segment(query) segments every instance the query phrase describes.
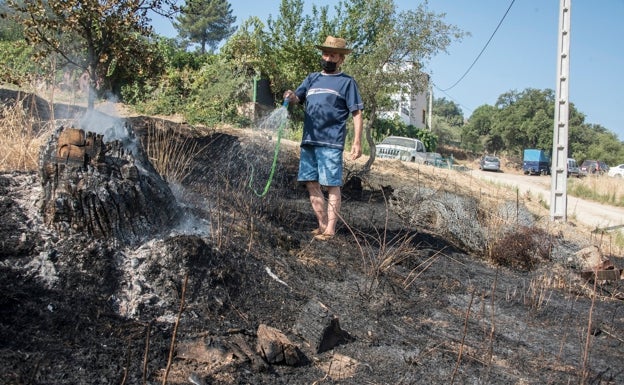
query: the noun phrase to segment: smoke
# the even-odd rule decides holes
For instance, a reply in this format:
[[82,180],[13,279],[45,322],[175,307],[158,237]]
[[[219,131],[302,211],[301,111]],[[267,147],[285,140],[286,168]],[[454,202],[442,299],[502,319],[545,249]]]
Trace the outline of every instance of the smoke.
[[86,112],[79,121],[80,127],[86,131],[90,131],[102,135],[104,142],[110,142],[116,140],[123,142],[127,141],[131,136],[129,131],[124,123],[124,119],[118,116],[114,101],[108,100],[93,109]]
[[209,219],[210,213],[204,211],[212,205],[205,196],[198,194],[186,189],[182,185],[175,183],[169,183],[171,190],[179,205],[183,210],[182,216],[178,224],[171,232],[170,236],[179,235],[196,235],[202,237],[208,237],[210,234],[211,224]]
[[84,114],[76,119],[78,127],[87,131],[102,135],[104,143],[119,141],[126,150],[139,160],[138,151],[139,141],[132,131],[131,127],[126,123],[126,119],[119,116],[117,108],[117,98],[109,94],[109,98],[92,109],[86,110]]

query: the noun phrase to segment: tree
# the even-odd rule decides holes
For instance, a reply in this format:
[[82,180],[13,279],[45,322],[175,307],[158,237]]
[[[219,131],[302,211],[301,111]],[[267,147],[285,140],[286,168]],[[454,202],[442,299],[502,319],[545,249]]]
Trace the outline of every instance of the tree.
[[181,37],[189,40],[190,42],[199,44],[201,54],[207,53],[207,46],[210,52],[214,52],[220,42],[232,35],[235,30],[234,24],[237,18],[233,16],[230,3],[226,0],[187,0],[186,5],[182,6],[176,22],[173,24]]
[[455,127],[459,127],[463,126],[464,122],[464,118],[463,113],[460,107],[454,102],[443,97],[441,98],[434,98],[433,103],[432,109],[433,114],[446,120],[450,126]]
[[[280,98],[285,90],[298,86],[308,73],[320,70],[319,63],[319,52],[314,46],[324,40],[325,36],[321,36],[321,31],[328,29],[327,6],[318,8],[313,4],[311,16],[303,13],[304,0],[282,0],[279,14],[274,20],[271,16],[267,21],[268,30],[263,55],[266,62],[262,75],[269,78],[276,96]],[[298,115],[302,120],[302,114]]]
[[[500,95],[495,106],[484,105],[477,108],[462,129],[462,147],[477,151],[505,151],[510,155],[521,156],[523,148],[540,148],[548,151],[552,150],[555,99],[553,90],[547,89],[541,90],[528,88],[521,92],[509,91]],[[599,159],[611,163],[615,163],[624,156],[624,144],[612,133],[602,126],[585,123],[585,115],[578,111],[572,102],[570,104],[568,122],[568,156],[580,161],[586,159]]]
[[464,34],[455,27],[442,22],[443,15],[430,12],[427,8],[427,3],[420,4],[416,9],[397,13],[393,0],[346,0],[344,4],[344,20],[335,32],[346,38],[354,48],[352,58],[346,63],[345,70],[357,80],[364,101],[366,122],[365,135],[371,149],[371,155],[363,170],[368,170],[374,161],[374,145],[371,132],[377,113],[390,104],[389,96],[396,93],[410,95],[426,89],[428,77],[422,71],[427,61],[436,54],[445,50],[453,39],[461,39]]
[[264,30],[265,26],[258,17],[254,16],[243,22],[234,35],[230,37],[221,49],[220,54],[225,58],[241,68],[250,76],[263,75],[268,76],[270,72],[269,66],[274,63],[267,63],[265,51],[266,52],[267,46],[266,42],[268,37]]
[[493,122],[495,119],[498,111],[495,107],[488,105],[483,105],[474,110],[474,111],[467,123],[462,128],[462,136],[461,143],[464,148],[477,152],[490,149],[484,149],[484,143],[491,143],[492,141],[486,138],[491,137]]
[[554,91],[550,89],[541,90],[528,88],[521,92],[511,91],[503,94],[498,98],[496,106],[499,110],[493,123],[492,131],[503,139],[504,147],[518,154],[525,148],[539,148],[547,150],[552,149],[552,136],[554,116]]
[[[282,0],[279,8],[280,12],[276,18],[269,17],[266,27],[257,17],[248,18],[224,46],[221,52],[244,68],[250,76],[258,76],[269,79],[275,97],[280,98],[285,90],[294,88],[303,80],[308,73],[319,70],[319,51],[314,47],[325,39],[325,32],[320,31],[333,30],[337,22],[328,18],[328,8],[312,6],[312,16],[304,15],[303,8],[304,4],[303,0]],[[293,111],[296,120],[299,111]]]
[[24,35],[27,41],[37,47],[35,60],[53,56],[60,58],[64,62],[58,66],[70,65],[88,74],[90,88],[88,100],[88,108],[93,109],[95,97],[94,88],[111,78],[123,68],[129,73],[139,73],[157,64],[155,58],[151,54],[148,38],[152,35],[152,29],[149,23],[148,12],[154,12],[165,15],[176,9],[174,0],[78,0],[74,1],[18,0],[8,0],[7,3],[13,10],[12,16],[24,26]]
[[445,143],[449,144],[454,143],[461,143],[461,129],[464,124],[463,112],[457,104],[444,98],[434,98],[432,105],[432,120],[429,128],[431,132],[438,136],[440,143]]

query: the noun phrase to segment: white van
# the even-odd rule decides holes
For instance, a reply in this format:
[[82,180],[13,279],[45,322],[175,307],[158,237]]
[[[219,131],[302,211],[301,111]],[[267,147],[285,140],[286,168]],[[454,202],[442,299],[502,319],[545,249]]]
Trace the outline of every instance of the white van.
[[579,167],[575,159],[571,158],[567,158],[567,177],[573,176],[577,177],[577,178],[581,176]]

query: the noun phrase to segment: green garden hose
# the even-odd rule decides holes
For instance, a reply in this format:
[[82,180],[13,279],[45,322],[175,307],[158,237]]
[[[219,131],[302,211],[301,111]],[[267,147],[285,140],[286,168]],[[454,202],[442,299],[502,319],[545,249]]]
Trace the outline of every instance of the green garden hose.
[[[253,186],[253,181],[254,167],[252,163],[251,167],[251,174],[249,182],[249,186],[254,192],[258,197],[263,198],[268,192],[275,172],[280,146],[281,138],[285,127],[287,123],[287,119],[283,119],[283,121],[279,126],[277,135],[277,139],[274,151],[274,155],[270,173],[262,193],[257,192]],[[287,109],[289,101],[285,100],[281,108]]]

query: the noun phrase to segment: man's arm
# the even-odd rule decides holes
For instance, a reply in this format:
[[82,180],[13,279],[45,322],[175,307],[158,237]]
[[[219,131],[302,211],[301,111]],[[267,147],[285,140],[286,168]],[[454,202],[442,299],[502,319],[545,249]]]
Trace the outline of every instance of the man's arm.
[[353,160],[357,159],[362,155],[361,140],[363,128],[363,118],[361,110],[357,110],[352,112],[354,127],[354,138],[353,143],[351,149],[351,159]]

